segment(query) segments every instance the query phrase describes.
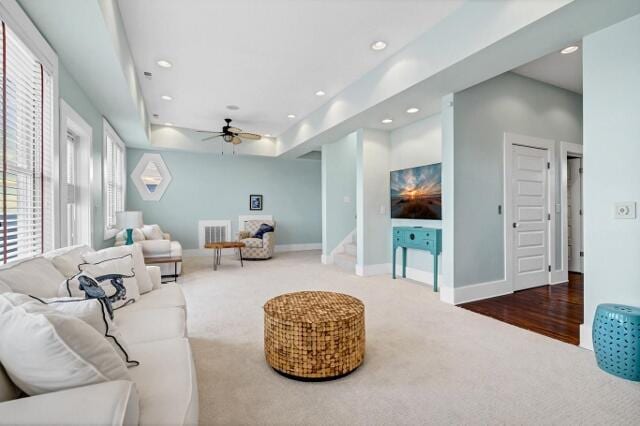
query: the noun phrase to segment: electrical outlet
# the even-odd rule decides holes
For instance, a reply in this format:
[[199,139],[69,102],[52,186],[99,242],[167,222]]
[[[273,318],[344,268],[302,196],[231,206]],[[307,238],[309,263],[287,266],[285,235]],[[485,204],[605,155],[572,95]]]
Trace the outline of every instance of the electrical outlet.
[[616,202],[615,205],[615,219],[636,219],[636,202]]

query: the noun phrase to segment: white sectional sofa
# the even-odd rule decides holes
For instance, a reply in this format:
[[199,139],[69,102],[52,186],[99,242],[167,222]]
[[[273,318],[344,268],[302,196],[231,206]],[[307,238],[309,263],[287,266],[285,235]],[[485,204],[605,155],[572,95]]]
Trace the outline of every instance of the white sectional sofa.
[[[198,423],[198,391],[193,357],[187,336],[185,299],[178,283],[160,284],[160,269],[154,266],[146,266],[157,289],[142,295],[139,300],[115,311],[115,322],[129,346],[131,356],[141,363],[127,370],[133,381],[112,381],[29,397],[21,395],[4,370],[0,367],[0,424],[99,424],[182,425]],[[32,269],[38,265],[42,268],[42,259],[50,259],[69,250],[79,249],[77,246],[57,250],[35,258],[6,265],[0,269],[0,292],[10,291],[17,271],[27,271],[38,274]],[[63,282],[65,277],[54,268],[48,268],[46,274],[39,274],[42,280],[34,285],[50,288]],[[33,294],[39,297],[47,297],[46,294]],[[92,251],[88,246],[80,250]]]

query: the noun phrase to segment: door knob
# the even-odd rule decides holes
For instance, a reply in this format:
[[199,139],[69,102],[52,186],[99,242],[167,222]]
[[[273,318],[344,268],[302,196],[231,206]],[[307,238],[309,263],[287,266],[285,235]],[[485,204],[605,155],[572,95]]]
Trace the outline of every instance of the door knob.
[[513,228],[517,228],[518,226],[518,225],[515,221],[513,224]]

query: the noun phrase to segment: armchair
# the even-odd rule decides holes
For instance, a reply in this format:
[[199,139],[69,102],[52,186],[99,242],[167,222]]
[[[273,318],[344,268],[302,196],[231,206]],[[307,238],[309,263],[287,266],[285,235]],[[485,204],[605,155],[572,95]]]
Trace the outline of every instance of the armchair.
[[[275,222],[268,220],[251,220],[245,222],[245,230],[238,233],[238,241],[244,242],[245,246],[242,252],[244,259],[253,260],[259,260],[270,259],[273,255],[275,244],[275,232],[268,232],[264,234],[262,239],[252,237],[258,230],[262,224],[267,224],[275,228]],[[239,252],[236,248],[236,254],[239,255]]]

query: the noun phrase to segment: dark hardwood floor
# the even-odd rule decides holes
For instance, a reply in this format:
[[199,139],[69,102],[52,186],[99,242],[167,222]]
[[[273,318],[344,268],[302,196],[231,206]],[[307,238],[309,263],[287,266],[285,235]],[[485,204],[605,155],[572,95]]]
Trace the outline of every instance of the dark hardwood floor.
[[579,327],[583,320],[583,274],[569,273],[569,283],[549,285],[518,291],[511,294],[459,305],[461,307],[483,315],[489,316],[504,322],[542,334],[575,345],[579,345]]

